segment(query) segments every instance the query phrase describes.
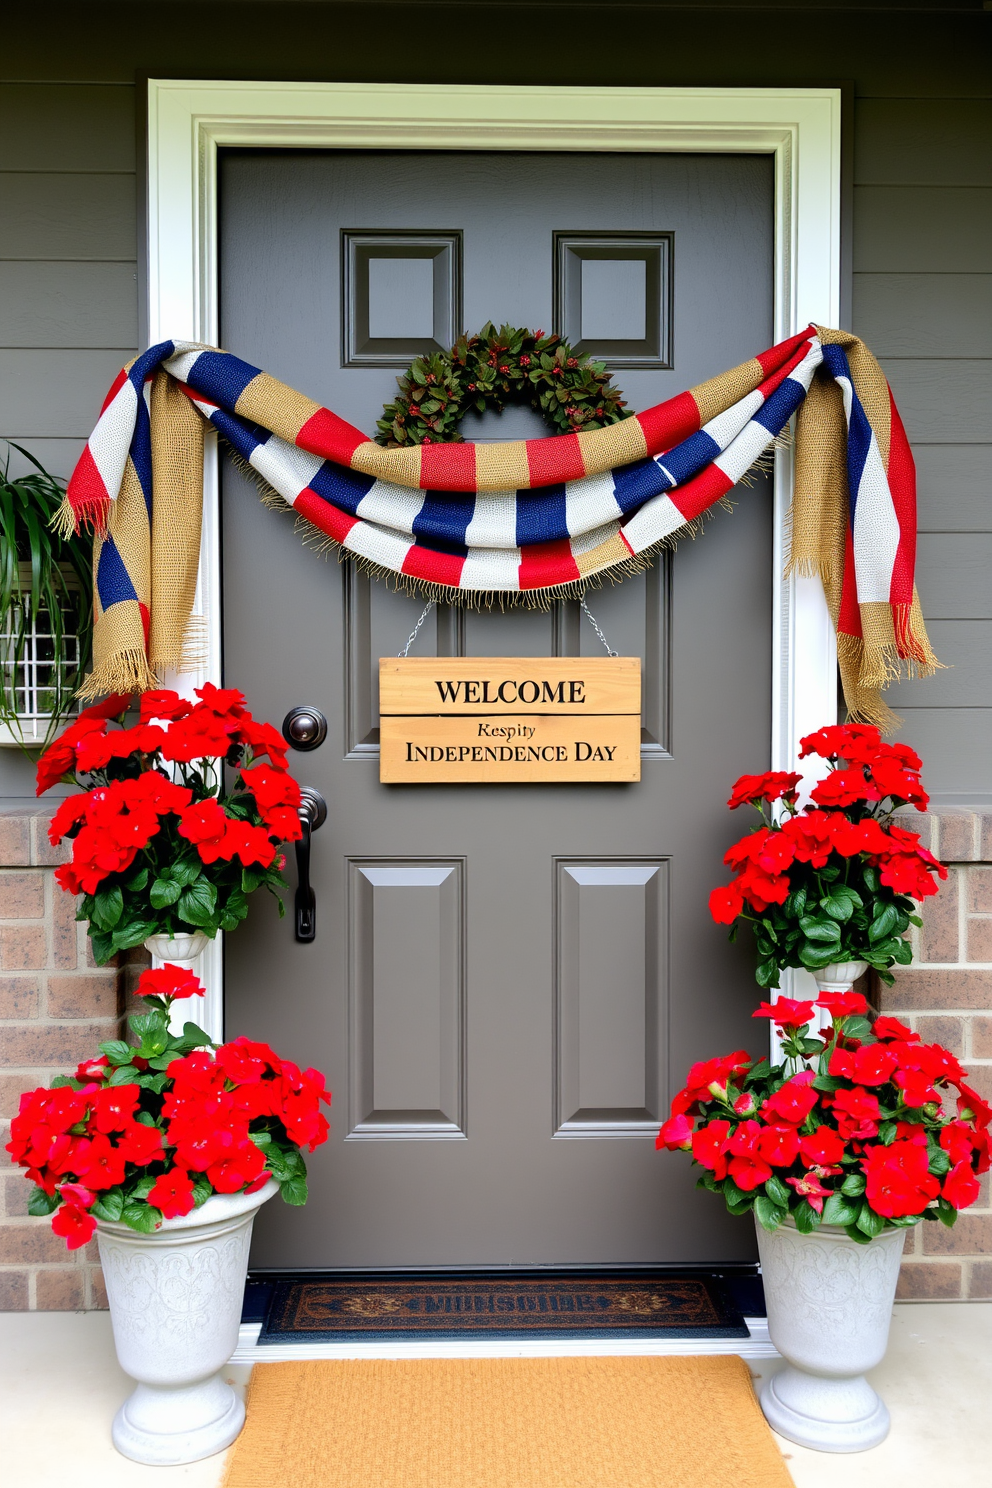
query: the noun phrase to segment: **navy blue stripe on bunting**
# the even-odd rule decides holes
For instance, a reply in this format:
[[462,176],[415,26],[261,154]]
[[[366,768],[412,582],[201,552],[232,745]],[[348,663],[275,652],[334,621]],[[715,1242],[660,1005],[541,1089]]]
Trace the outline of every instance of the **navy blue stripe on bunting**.
[[649,458],[612,471],[615,499],[623,514],[627,514],[654,496],[671,489],[671,482],[654,459]]
[[823,347],[824,361],[835,381],[844,378],[851,384],[852,403],[848,429],[847,454],[850,512],[852,527],[854,521],[859,490],[872,438],[872,430],[860,401],[854,389],[846,354],[840,346],[827,345]]
[[150,522],[152,515],[153,489],[150,426],[149,411],[142,391],[139,387],[137,403],[135,429],[129,452],[143,495],[148,516]]
[[269,432],[252,423],[218,408],[213,410],[210,415],[210,421],[241,458],[247,461],[258,447],[265,444],[272,437]]
[[516,522],[515,535],[517,545],[522,547],[530,544],[563,539],[568,537],[565,484],[561,484],[536,490],[518,490],[516,494]]
[[199,355],[190,370],[188,378],[189,385],[233,412],[238,399],[247,386],[260,373],[260,369],[229,353],[206,351]]
[[770,395],[753,416],[753,421],[765,428],[774,436],[780,432],[806,396],[805,390],[799,381],[788,376]]
[[137,600],[138,596],[119,552],[112,539],[108,536],[103,540],[97,570],[97,587],[101,606],[104,611],[115,603],[131,600]]
[[127,374],[128,379],[133,385],[140,396],[144,381],[157,370],[160,363],[173,355],[175,350],[175,342],[168,340],[149,348],[137,358]]
[[412,524],[413,534],[419,539],[427,537],[434,546],[441,545],[441,550],[461,554],[468,552],[464,537],[474,514],[475,496],[469,493],[440,493],[425,491],[423,503]]
[[326,460],[309,482],[309,488],[327,502],[353,515],[357,515],[357,506],[375,483],[375,477],[345,468]]
[[683,484],[721,453],[721,448],[714,439],[703,431],[699,430],[659,457],[659,463],[665,471],[669,472],[676,486]]

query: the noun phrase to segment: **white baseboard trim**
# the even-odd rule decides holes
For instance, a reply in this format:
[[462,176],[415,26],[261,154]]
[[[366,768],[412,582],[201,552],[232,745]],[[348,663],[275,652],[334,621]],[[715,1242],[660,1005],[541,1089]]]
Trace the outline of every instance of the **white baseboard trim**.
[[261,1323],[241,1324],[238,1346],[230,1362],[241,1363],[347,1359],[375,1359],[635,1356],[737,1355],[749,1361],[780,1358],[769,1338],[766,1318],[745,1318],[750,1338],[655,1339],[601,1338],[551,1340],[547,1339],[453,1339],[379,1340],[336,1342],[304,1342],[258,1345]]

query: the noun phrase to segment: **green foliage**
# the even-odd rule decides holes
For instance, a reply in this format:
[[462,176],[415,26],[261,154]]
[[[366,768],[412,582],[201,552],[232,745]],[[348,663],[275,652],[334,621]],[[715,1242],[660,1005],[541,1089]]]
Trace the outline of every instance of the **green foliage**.
[[[73,706],[73,698],[90,663],[92,634],[92,538],[85,534],[61,536],[54,525],[64,494],[63,486],[25,449],[9,441],[0,466],[0,633],[10,633],[0,651],[0,721],[8,725],[23,749],[49,743]],[[43,740],[25,740],[19,713],[18,684],[24,685],[23,669],[34,615],[51,638],[47,650],[45,685],[39,696],[40,709],[49,719]],[[17,450],[35,469],[30,473],[15,478],[9,474],[11,450]],[[69,654],[71,636],[77,637],[74,656]]]
[[462,335],[449,351],[418,357],[398,382],[401,396],[385,406],[378,424],[377,442],[390,447],[463,441],[457,425],[471,408],[481,413],[489,407],[501,413],[508,403],[527,403],[544,416],[553,431],[563,433],[602,427],[629,416],[619,390],[613,386],[603,363],[577,353],[558,336],[506,326],[496,329],[489,321],[476,336]]

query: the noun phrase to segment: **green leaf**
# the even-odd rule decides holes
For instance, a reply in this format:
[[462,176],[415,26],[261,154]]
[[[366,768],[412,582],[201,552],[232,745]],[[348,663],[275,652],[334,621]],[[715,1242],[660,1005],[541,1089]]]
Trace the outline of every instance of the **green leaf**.
[[112,941],[115,950],[130,949],[142,944],[151,935],[156,932],[157,926],[155,921],[138,921],[117,929],[113,932]]
[[[137,1082],[139,1073],[132,1064],[117,1066],[112,1069],[106,1083],[110,1086],[118,1086]],[[131,1050],[132,1054],[137,1051]]]
[[280,1184],[280,1191],[283,1198],[287,1203],[298,1206],[304,1205],[307,1201],[308,1193],[307,1181],[306,1177],[297,1175],[285,1181]]
[[841,933],[838,925],[833,920],[821,920],[809,915],[803,915],[798,923],[809,941],[837,946],[841,939]]
[[865,1198],[862,1202],[855,1224],[870,1239],[880,1234],[885,1225],[884,1217],[874,1212]]
[[119,1066],[131,1063],[135,1050],[130,1044],[120,1040],[111,1040],[99,1045],[100,1050],[114,1066]]
[[213,1188],[208,1179],[202,1178],[193,1183],[193,1191],[194,1207],[200,1207],[213,1193]]
[[124,1223],[134,1230],[143,1233],[152,1233],[162,1221],[163,1215],[158,1209],[143,1202],[136,1202],[132,1200],[124,1204],[121,1217]]
[[111,1189],[104,1192],[93,1204],[91,1212],[98,1218],[117,1223],[121,1220],[124,1203],[122,1194],[119,1189]]
[[943,1224],[949,1228],[953,1227],[956,1222],[958,1215],[957,1209],[942,1197],[938,1197],[937,1204],[937,1209],[938,1217]]
[[123,894],[120,887],[115,886],[108,889],[102,889],[94,896],[93,919],[100,930],[111,931],[120,919],[123,912]]
[[765,1192],[774,1204],[787,1208],[790,1200],[790,1194],[788,1189],[779,1178],[773,1175],[765,1184]]
[[866,1185],[866,1180],[862,1174],[850,1173],[841,1184],[841,1193],[850,1197],[856,1197],[864,1193]]
[[844,1087],[846,1082],[840,1078],[828,1075],[817,1075],[812,1082],[814,1090],[826,1092],[833,1092]]
[[892,1144],[896,1137],[897,1131],[897,1123],[893,1121],[883,1121],[879,1127],[878,1137],[881,1144],[887,1146]]
[[754,1210],[759,1222],[766,1230],[775,1231],[787,1216],[787,1208],[778,1205],[764,1195],[757,1195],[754,1204]]
[[125,882],[125,886],[130,893],[138,893],[144,890],[147,884],[149,876],[149,869],[143,868]]
[[810,944],[807,940],[799,950],[799,958],[803,965],[811,969],[818,969],[828,965],[836,959],[837,949],[837,943],[822,947]]
[[811,1233],[817,1229],[821,1221],[820,1216],[804,1198],[793,1212],[793,1218],[799,1231],[806,1234]]
[[875,914],[868,932],[869,941],[873,944],[888,938],[897,925],[899,916],[897,909],[890,903],[879,902],[876,906]]
[[212,926],[217,896],[216,889],[212,883],[201,877],[183,891],[178,901],[177,910],[179,918],[185,922],[199,927]]
[[54,1212],[59,1205],[59,1195],[49,1195],[39,1186],[33,1186],[28,1201],[28,1214],[37,1217],[46,1216]]
[[858,1215],[858,1205],[847,1202],[840,1193],[833,1193],[825,1202],[822,1217],[822,1222],[827,1224],[846,1225],[856,1222]]
[[111,935],[104,932],[99,931],[91,921],[89,932],[94,960],[98,966],[106,963],[114,955],[115,949]]
[[183,1026],[182,1043],[193,1048],[210,1045],[212,1041],[209,1035],[197,1025],[190,1021],[186,1021]]
[[777,987],[779,980],[779,967],[776,957],[769,957],[758,964],[755,971],[755,979],[758,985],[764,988]]
[[168,1026],[168,1018],[163,1009],[155,1008],[144,1014],[136,1014],[129,1019],[129,1027],[141,1038],[156,1030],[166,1031]]
[[846,1037],[855,1038],[863,1042],[875,1042],[871,1032],[872,1026],[869,1020],[859,1015],[851,1015],[843,1021],[843,1032]]
[[820,905],[827,915],[838,922],[846,922],[852,915],[854,908],[853,903],[845,896],[840,896],[836,894],[820,900]]
[[160,909],[170,906],[178,900],[182,891],[178,883],[161,878],[157,878],[153,883],[149,893],[149,899],[153,908]]
[[866,1234],[856,1224],[845,1226],[845,1230],[849,1238],[853,1241],[860,1244],[870,1244],[872,1237]]

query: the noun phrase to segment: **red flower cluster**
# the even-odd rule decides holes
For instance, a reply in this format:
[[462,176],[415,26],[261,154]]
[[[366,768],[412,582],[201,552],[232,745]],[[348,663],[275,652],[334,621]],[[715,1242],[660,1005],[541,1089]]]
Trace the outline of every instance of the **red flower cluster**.
[[[198,690],[195,704],[167,690],[145,692],[140,699],[140,720],[132,729],[110,724],[130,706],[130,698],[117,696],[85,712],[42,756],[38,766],[38,793],[70,774],[89,788],[63,801],[53,816],[48,834],[53,845],[68,837],[73,841],[73,861],[56,868],[56,878],[65,891],[94,896],[136,867],[168,868],[180,857],[184,839],[195,851],[195,863],[211,870],[208,880],[228,871],[228,889],[241,891],[241,868],[276,872],[279,844],[300,838],[299,788],[287,770],[285,741],[270,724],[257,722],[245,707],[243,695],[235,689],[219,689],[208,683]],[[132,904],[132,917],[149,932],[192,878],[177,880],[176,896]],[[224,796],[220,760],[241,767],[233,795]],[[191,924],[212,928],[203,917],[205,901],[196,903]],[[228,916],[227,897],[220,904],[214,895],[217,926]],[[240,900],[232,917],[244,916]],[[162,929],[178,928],[170,920]]]
[[[970,1086],[956,1057],[938,1045],[925,1045],[907,1026],[892,1018],[877,1018],[868,1034],[866,1001],[858,993],[825,994],[815,1004],[783,999],[759,1009],[754,1017],[771,1017],[793,1040],[805,1036],[815,1006],[828,1008],[834,1023],[824,1034],[818,1074],[794,1058],[791,1067],[756,1067],[742,1052],[692,1067],[685,1089],[673,1099],[671,1117],[661,1126],[657,1147],[688,1151],[710,1177],[706,1186],[723,1187],[731,1206],[760,1198],[759,1219],[772,1227],[806,1202],[816,1217],[832,1220],[824,1205],[833,1198],[840,1221],[852,1226],[862,1204],[884,1221],[914,1219],[927,1213],[953,1220],[953,1212],[974,1202],[979,1192],[978,1176],[989,1170],[992,1110]],[[858,1018],[864,1039],[844,1032],[848,1018]],[[945,1110],[949,1086],[956,1092],[956,1111]]]
[[[74,1250],[88,1241],[96,1228],[91,1208],[113,1190],[133,1191],[136,1179],[154,1179],[137,1198],[169,1218],[189,1213],[197,1201],[194,1189],[201,1184],[200,1202],[211,1193],[254,1192],[268,1182],[274,1160],[258,1133],[277,1133],[281,1145],[313,1150],[326,1139],[329,1128],[319,1104],[330,1100],[321,1074],[280,1059],[267,1045],[239,1038],[210,1052],[202,1048],[168,1062],[162,1097],[149,1102],[146,1090],[137,1083],[109,1084],[115,1067],[105,1055],[78,1065],[74,1084],[24,1094],[6,1149],[46,1195],[57,1200],[51,1227]],[[203,987],[189,988],[179,967],[143,974],[141,995],[187,996]],[[147,1068],[147,1061],[135,1057],[135,1069]]]

